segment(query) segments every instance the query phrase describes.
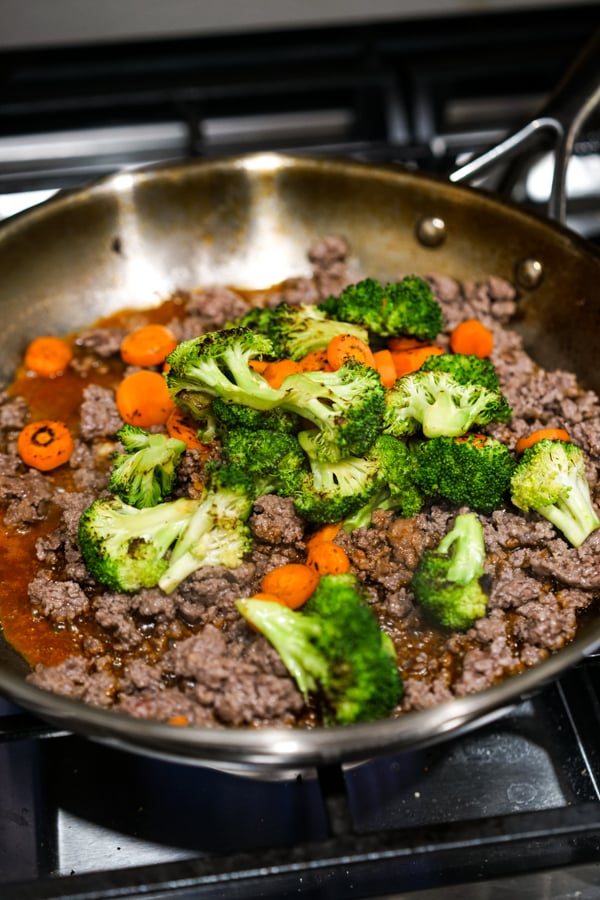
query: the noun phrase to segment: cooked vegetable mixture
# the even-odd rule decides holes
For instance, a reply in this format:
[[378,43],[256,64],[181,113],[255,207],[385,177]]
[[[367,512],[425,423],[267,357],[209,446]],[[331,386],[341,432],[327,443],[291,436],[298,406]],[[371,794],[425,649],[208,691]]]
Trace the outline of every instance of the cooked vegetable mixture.
[[591,614],[599,590],[597,489],[600,460],[600,403],[571,373],[542,371],[527,354],[509,324],[519,303],[513,285],[495,276],[480,284],[407,272],[390,284],[348,273],[348,244],[340,237],[328,235],[307,250],[314,274],[253,295],[222,287],[180,293],[153,309],[122,312],[66,339],[42,336],[30,344],[14,383],[0,398],[0,497],[5,515],[0,550],[19,577],[0,588],[0,618],[7,638],[30,663],[32,684],[127,714],[185,725],[234,726],[328,726],[397,716],[477,691],[533,665],[574,638],[581,616]]

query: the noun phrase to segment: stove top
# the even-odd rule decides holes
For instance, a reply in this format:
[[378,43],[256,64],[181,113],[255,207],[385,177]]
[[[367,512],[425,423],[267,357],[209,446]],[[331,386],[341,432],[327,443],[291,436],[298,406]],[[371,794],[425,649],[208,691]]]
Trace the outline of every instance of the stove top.
[[440,897],[488,897],[514,889],[514,897],[600,898],[600,747],[597,736],[600,707],[600,662],[592,658],[490,725],[427,749],[376,758],[361,764],[260,777],[165,762],[60,733],[13,708],[3,708],[0,720],[0,880],[3,900],[43,900],[47,898],[184,897],[238,898],[307,896],[313,898]]

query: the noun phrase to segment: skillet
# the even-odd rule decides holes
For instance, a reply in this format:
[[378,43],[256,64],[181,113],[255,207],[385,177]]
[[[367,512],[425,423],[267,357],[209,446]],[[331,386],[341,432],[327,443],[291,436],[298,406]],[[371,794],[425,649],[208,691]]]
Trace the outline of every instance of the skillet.
[[[264,153],[121,172],[71,193],[65,193],[5,223],[0,229],[0,378],[8,384],[27,343],[39,333],[68,333],[123,307],[148,307],[180,289],[216,284],[252,289],[265,288],[289,276],[307,275],[306,249],[315,238],[338,232],[349,240],[356,270],[386,281],[408,271],[479,280],[493,274],[516,282],[521,292],[515,329],[523,336],[525,349],[545,368],[573,370],[585,387],[600,392],[595,335],[600,334],[600,252],[563,225],[565,176],[574,136],[598,98],[596,55],[588,51],[564,80],[538,118],[494,149],[445,180],[389,166],[376,166],[345,160]],[[96,708],[42,690],[26,682],[27,665],[0,633],[0,692],[58,728],[133,751],[194,764],[223,766],[235,770],[279,771],[366,758],[432,744],[498,717],[600,647],[600,616],[589,620],[572,643],[524,673],[478,693],[396,719],[337,728],[244,730],[173,727]],[[459,184],[507,158],[517,166],[532,142],[536,151],[549,139],[556,149],[556,171],[548,218],[535,215],[484,190]]]

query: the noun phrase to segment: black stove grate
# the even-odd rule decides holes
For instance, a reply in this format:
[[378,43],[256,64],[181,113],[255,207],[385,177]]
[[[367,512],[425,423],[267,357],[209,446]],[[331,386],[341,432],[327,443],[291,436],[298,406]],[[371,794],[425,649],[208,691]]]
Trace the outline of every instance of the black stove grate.
[[316,772],[290,773],[285,780],[264,780],[142,757],[50,730],[32,718],[10,713],[2,718],[0,794],[3,808],[0,872],[3,900],[97,900],[122,897],[201,898],[309,897],[322,898],[428,897],[445,898],[451,887],[461,884],[461,897],[478,897],[483,885],[525,884],[535,876],[549,884],[583,871],[600,886],[600,749],[597,738],[600,704],[600,665],[592,658],[493,724],[427,749],[387,756],[351,767],[328,766]]

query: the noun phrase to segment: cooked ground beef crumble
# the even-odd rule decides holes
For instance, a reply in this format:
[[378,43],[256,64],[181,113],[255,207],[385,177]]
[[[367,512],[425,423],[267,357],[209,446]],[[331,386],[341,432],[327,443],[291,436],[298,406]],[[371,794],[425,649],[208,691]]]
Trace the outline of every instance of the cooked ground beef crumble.
[[[0,494],[8,538],[34,536],[35,566],[26,593],[33,621],[45,620],[54,632],[69,634],[68,650],[59,661],[34,654],[30,681],[42,688],[138,717],[166,720],[181,716],[191,724],[214,726],[318,725],[274,649],[239,616],[233,601],[257,592],[263,573],[287,561],[303,561],[309,531],[290,500],[268,495],[256,500],[249,521],[255,549],[238,569],[200,568],[168,596],[157,588],[126,595],[100,588],[87,574],[77,546],[78,518],[94,497],[106,491],[109,464],[121,423],[107,373],[118,358],[125,326],[117,320],[79,334],[72,372],[84,382],[75,451],[69,465],[68,484],[23,467],[15,451],[16,435],[30,414],[27,401],[9,390],[0,396]],[[412,574],[423,549],[436,545],[459,510],[443,502],[429,503],[413,518],[403,519],[390,512],[376,512],[371,527],[340,533],[336,539],[349,555],[353,569],[366,583],[374,613],[396,644],[405,691],[395,716],[475,692],[539,662],[574,638],[580,613],[590,607],[600,588],[599,531],[574,550],[547,521],[506,506],[482,518],[487,553],[486,570],[491,586],[487,615],[464,634],[443,633],[426,624],[409,590]],[[507,328],[518,307],[514,286],[493,275],[480,284],[432,275],[427,277],[444,313],[445,329],[438,342],[446,346],[448,333],[462,318],[478,318],[494,332],[493,360],[514,415],[509,423],[482,428],[514,449],[518,436],[539,427],[565,427],[585,453],[592,495],[597,501],[600,458],[600,407],[597,396],[581,388],[572,373],[541,370],[523,350],[519,336]],[[338,292],[351,281],[347,264],[349,249],[342,237],[326,236],[308,250],[313,277],[291,279],[261,297],[261,302],[313,303]],[[178,311],[166,322],[181,341],[218,328],[249,309],[246,297],[229,288],[211,287],[175,295],[164,308]],[[203,461],[198,453],[188,451],[179,470],[176,495],[197,496],[201,488]]]

